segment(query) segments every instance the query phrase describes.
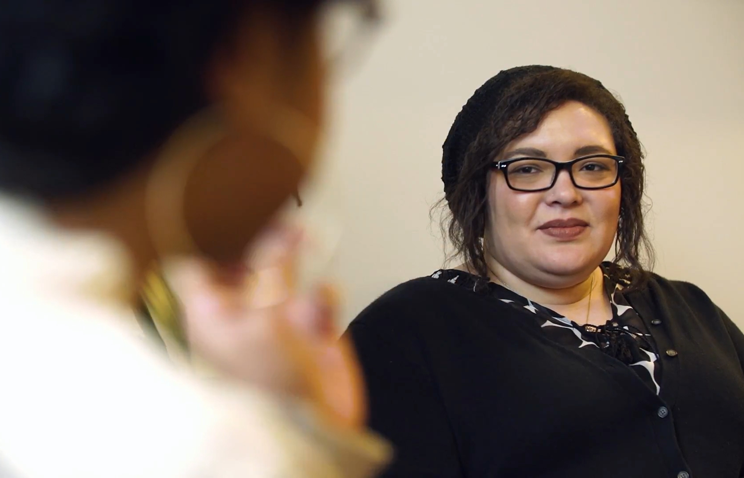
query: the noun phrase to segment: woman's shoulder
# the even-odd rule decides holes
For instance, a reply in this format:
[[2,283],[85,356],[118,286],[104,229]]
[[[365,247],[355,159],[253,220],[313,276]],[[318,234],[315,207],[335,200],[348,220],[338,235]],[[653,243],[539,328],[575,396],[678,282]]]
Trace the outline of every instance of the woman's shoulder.
[[481,291],[487,287],[488,282],[465,272],[453,269],[440,269],[426,276],[416,278],[402,283],[390,289],[375,300],[362,311],[353,321],[352,325],[364,324],[374,326],[395,322],[399,325],[406,322],[416,321],[421,318],[434,319],[441,311],[456,309],[475,300]]
[[449,339],[451,327],[464,323],[463,318],[477,316],[480,310],[484,310],[489,301],[471,288],[470,282],[477,282],[466,273],[455,270],[437,270],[429,275],[404,282],[387,291],[369,305],[350,323],[345,335],[352,340],[363,366],[367,369],[376,371],[385,370],[387,374],[391,366],[406,369],[415,377],[430,377],[426,356]]
[[675,279],[671,279],[656,273],[650,273],[647,282],[640,292],[660,298],[675,298],[704,305],[713,304],[708,294],[695,284],[685,280]]
[[389,289],[367,306],[357,318],[364,319],[380,313],[400,312],[429,306],[433,300],[440,300],[447,296],[447,283],[440,279],[443,271],[437,271],[432,274],[415,278],[401,283]]
[[726,315],[703,289],[697,285],[685,280],[671,279],[656,273],[651,273],[645,283],[639,288],[629,292],[628,296],[631,301],[637,298],[642,299],[641,304],[646,304],[650,312],[666,314],[678,321],[693,320],[710,324],[722,322],[726,323],[730,320]]
[[[443,291],[455,291],[467,285],[482,281],[483,285],[488,282],[478,278],[466,272],[454,269],[439,269],[428,275],[409,280],[398,285],[392,288],[382,295],[377,301],[384,303],[394,303],[399,301],[408,302],[423,299],[432,300],[431,293],[436,293],[438,298],[446,298],[450,294],[440,295]],[[453,288],[452,285],[461,286]]]
[[606,262],[601,265],[606,277],[611,278],[612,282],[619,284],[630,294],[637,294],[657,298],[669,298],[673,297],[685,299],[689,299],[703,303],[711,302],[709,297],[701,288],[694,284],[683,280],[671,279],[651,271],[638,272],[617,264]]

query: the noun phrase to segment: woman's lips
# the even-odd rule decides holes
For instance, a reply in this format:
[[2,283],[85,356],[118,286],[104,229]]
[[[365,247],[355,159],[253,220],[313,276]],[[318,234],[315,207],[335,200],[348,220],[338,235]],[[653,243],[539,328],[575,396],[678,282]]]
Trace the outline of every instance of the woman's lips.
[[587,226],[572,226],[570,227],[559,227],[541,228],[540,231],[545,234],[555,238],[562,239],[574,239],[581,235],[585,231]]
[[559,219],[550,221],[545,223],[538,228],[543,233],[554,238],[566,240],[574,239],[581,235],[588,228],[588,223],[582,220],[574,218],[567,219]]

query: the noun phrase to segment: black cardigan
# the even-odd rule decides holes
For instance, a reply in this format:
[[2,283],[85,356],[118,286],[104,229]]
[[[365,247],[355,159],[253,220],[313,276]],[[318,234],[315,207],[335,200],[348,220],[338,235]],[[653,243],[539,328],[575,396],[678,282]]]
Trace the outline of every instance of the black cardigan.
[[536,322],[492,296],[426,276],[398,286],[373,303],[352,322],[347,333],[356,345],[368,387],[370,404],[370,426],[395,444],[397,455],[387,477],[476,478],[601,477],[738,478],[744,475],[744,336],[724,313],[696,286],[654,276],[645,288],[625,295],[651,331],[661,355],[662,369],[661,396],[656,396],[628,366],[611,357],[600,355],[596,363],[575,351],[548,340]]

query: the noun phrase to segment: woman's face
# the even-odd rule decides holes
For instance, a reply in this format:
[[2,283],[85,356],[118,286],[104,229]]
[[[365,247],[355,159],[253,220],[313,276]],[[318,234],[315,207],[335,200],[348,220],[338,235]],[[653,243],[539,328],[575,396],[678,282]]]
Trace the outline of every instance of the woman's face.
[[208,90],[224,114],[227,137],[206,155],[191,174],[186,192],[185,211],[189,231],[201,252],[220,262],[229,263],[241,261],[247,245],[280,207],[289,199],[312,164],[322,125],[323,109],[324,69],[319,46],[317,27],[310,19],[303,24],[289,26],[281,15],[263,10],[251,13],[230,43],[218,53],[207,75]]
[[[552,189],[538,192],[521,192],[510,189],[501,171],[490,172],[488,188],[488,216],[485,239],[487,261],[496,263],[520,279],[541,287],[556,288],[573,286],[582,281],[598,266],[608,253],[613,243],[618,223],[621,197],[621,186],[619,182],[612,187],[596,190],[579,189],[574,186],[567,171],[562,169]],[[571,101],[550,112],[544,117],[536,130],[509,143],[497,160],[504,160],[523,156],[544,157],[561,163],[594,153],[617,155],[609,123],[600,113],[581,103]],[[545,227],[554,220],[579,220],[582,225],[569,228]]]

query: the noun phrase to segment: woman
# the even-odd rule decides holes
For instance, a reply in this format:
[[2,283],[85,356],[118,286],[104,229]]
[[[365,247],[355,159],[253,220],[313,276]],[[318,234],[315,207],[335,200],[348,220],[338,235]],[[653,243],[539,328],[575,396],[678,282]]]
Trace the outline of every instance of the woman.
[[[398,452],[387,477],[706,477],[737,478],[744,475],[744,336],[698,287],[656,276],[643,267],[642,252],[647,243],[643,221],[644,170],[640,144],[622,105],[598,81],[577,72],[544,66],[525,66],[501,72],[476,91],[456,119],[444,146],[442,165],[445,199],[450,211],[449,236],[463,260],[463,265],[402,284],[379,298],[353,321],[347,333],[356,345],[369,389],[372,428],[391,440]],[[614,261],[603,261],[615,243]]]
[[[325,62],[320,32],[321,13],[332,6],[321,0],[163,1],[31,2],[7,1],[0,16],[0,304],[0,468],[4,477],[86,477],[369,476],[385,460],[385,446],[361,429],[360,385],[349,350],[328,332],[331,302],[320,298],[287,299],[290,289],[278,300],[255,307],[235,292],[247,246],[280,205],[290,197],[312,163],[322,121]],[[218,376],[233,374],[232,380],[207,384],[168,362],[139,335],[133,307],[147,272],[164,261],[187,258],[209,266],[207,302],[193,324],[199,325],[196,352],[206,358],[223,357],[227,348],[253,365],[236,371],[215,360]],[[357,10],[361,18],[371,9],[371,1],[334,2]],[[326,377],[337,378],[343,389],[329,397]]]

